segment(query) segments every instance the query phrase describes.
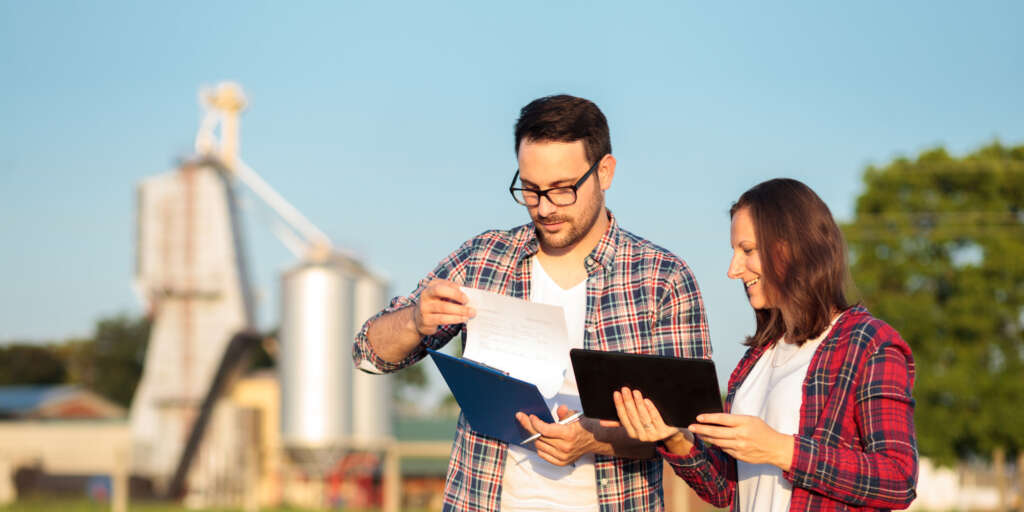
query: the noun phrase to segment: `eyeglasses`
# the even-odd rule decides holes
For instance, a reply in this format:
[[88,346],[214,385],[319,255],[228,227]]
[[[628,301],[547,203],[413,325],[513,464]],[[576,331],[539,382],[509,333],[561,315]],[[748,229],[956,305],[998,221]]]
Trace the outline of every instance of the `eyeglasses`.
[[531,207],[539,205],[541,197],[546,197],[548,201],[557,206],[568,206],[574,204],[577,199],[577,190],[598,167],[603,158],[603,156],[595,161],[585,174],[576,181],[573,185],[560,187],[555,187],[543,190],[536,189],[520,188],[514,187],[519,176],[518,168],[510,185],[509,190],[516,202],[522,205]]

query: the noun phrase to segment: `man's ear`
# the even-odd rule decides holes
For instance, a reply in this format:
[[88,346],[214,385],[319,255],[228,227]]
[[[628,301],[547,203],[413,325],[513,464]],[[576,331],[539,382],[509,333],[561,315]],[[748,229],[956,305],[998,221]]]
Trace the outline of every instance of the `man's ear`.
[[602,159],[602,160],[597,171],[600,186],[602,191],[607,191],[611,186],[614,176],[616,164],[616,158],[611,154],[606,154]]

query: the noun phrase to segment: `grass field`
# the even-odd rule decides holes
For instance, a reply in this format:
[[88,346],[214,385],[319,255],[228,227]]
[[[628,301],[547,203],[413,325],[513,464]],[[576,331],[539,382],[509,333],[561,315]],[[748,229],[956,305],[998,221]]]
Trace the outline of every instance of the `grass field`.
[[[40,498],[28,498],[6,506],[0,506],[0,512],[110,512],[110,506],[105,503],[97,503],[85,499],[67,500]],[[132,502],[129,508],[130,512],[196,512],[181,505],[170,503]],[[333,512],[378,512],[374,509],[314,509],[278,507],[276,508],[261,508],[259,512],[319,512],[326,510]],[[699,506],[696,510],[703,512],[725,512],[729,509],[716,509],[706,506]],[[202,512],[244,512],[239,509],[202,509]],[[428,509],[403,509],[403,512],[428,512]]]
[[[111,509],[109,504],[83,500],[35,499],[26,499],[4,506],[0,506],[0,511],[5,512],[109,512]],[[168,503],[132,503],[128,509],[132,512],[183,512],[189,510],[178,504]],[[305,512],[305,509],[297,509],[282,508],[278,509],[261,509],[261,512]],[[242,512],[241,510],[227,509],[206,509],[210,512]]]
[[[29,498],[4,506],[0,506],[0,512],[110,512],[110,504],[93,502],[88,500],[67,500],[36,498]],[[129,508],[131,512],[194,512],[181,505],[172,503],[139,503],[133,502]],[[313,509],[286,508],[261,508],[259,512],[314,512]],[[243,512],[239,509],[202,509],[206,512]],[[335,512],[349,509],[328,509]],[[360,512],[372,512],[372,510],[359,509]],[[426,512],[424,509],[416,512]],[[348,512],[357,512],[353,509]]]

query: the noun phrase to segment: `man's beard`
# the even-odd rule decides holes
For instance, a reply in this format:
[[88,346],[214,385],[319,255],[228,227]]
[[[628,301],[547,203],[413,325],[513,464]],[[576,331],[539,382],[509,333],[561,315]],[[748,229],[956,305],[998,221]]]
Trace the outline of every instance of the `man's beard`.
[[560,249],[572,246],[584,238],[595,225],[603,209],[603,203],[598,196],[590,203],[590,207],[582,212],[575,223],[572,218],[566,216],[554,215],[545,218],[535,217],[534,222],[538,225],[541,221],[552,222],[567,222],[568,229],[565,233],[552,234],[545,231],[540,226],[535,226],[535,231],[542,244],[546,247],[554,249]]

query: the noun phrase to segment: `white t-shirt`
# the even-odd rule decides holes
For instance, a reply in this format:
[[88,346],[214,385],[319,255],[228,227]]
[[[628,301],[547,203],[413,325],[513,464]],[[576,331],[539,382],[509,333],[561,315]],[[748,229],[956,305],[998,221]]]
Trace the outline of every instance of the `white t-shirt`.
[[[819,336],[799,346],[781,340],[763,353],[737,391],[731,410],[733,414],[757,416],[773,429],[783,434],[791,435],[797,433],[803,394],[802,387],[812,358],[816,350],[837,320],[838,315]],[[744,512],[785,512],[789,510],[792,488],[790,482],[783,477],[781,468],[770,464],[752,464],[737,460],[739,511]]]
[[[556,466],[542,459],[533,450],[510,444],[502,483],[501,508],[502,512],[546,512],[552,510],[579,512],[591,512],[599,510],[597,499],[596,477],[593,454],[587,454],[576,461],[575,465]],[[567,351],[572,348],[583,348],[586,307],[586,279],[569,290],[563,289],[549,277],[538,260],[533,257],[530,301],[561,306],[565,309],[568,337]],[[581,411],[581,404],[571,365],[566,372],[562,387],[554,397],[546,401],[556,419],[558,406],[565,404],[570,410]]]

